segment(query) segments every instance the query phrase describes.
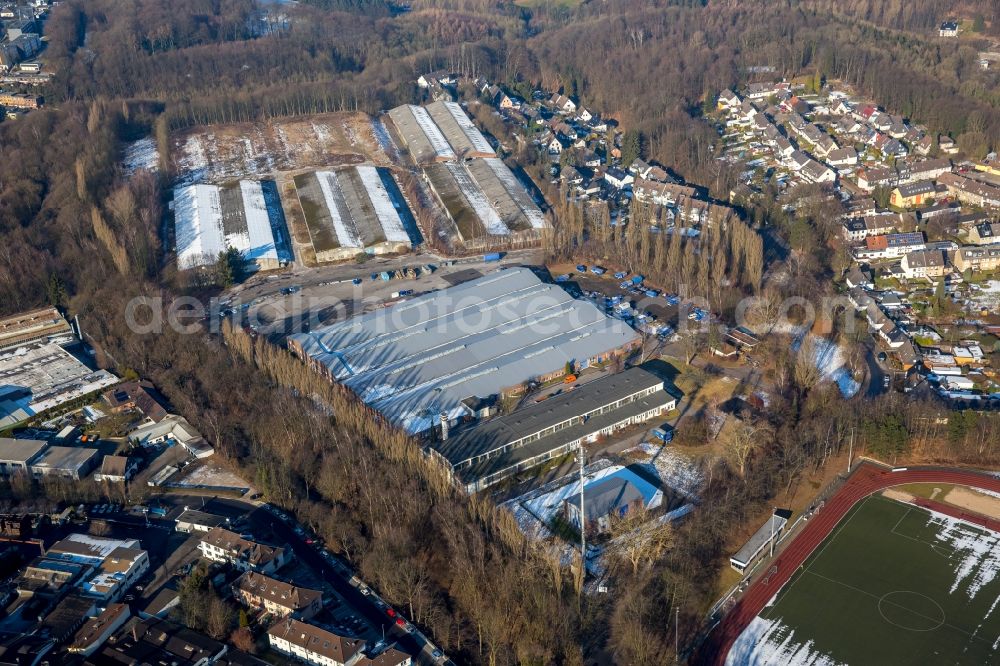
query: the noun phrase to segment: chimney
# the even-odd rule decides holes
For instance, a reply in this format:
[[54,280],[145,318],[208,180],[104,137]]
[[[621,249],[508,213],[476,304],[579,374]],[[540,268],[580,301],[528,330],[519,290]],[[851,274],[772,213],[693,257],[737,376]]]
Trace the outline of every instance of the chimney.
[[447,441],[448,437],[449,425],[448,416],[446,412],[440,412],[441,432],[441,441]]

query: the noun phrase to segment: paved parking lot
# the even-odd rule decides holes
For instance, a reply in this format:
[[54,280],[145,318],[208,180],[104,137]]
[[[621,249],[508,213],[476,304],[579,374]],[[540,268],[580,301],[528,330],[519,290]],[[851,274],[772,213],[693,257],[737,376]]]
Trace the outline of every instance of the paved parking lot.
[[[286,272],[255,276],[225,293],[218,310],[235,309],[234,319],[279,343],[290,334],[308,330],[378,308],[399,300],[399,292],[411,292],[416,295],[446,288],[482,275],[502,267],[537,264],[541,258],[538,250],[522,250],[507,253],[500,262],[483,262],[480,254],[471,258],[450,260],[426,253],[404,255],[400,257],[375,257],[362,264],[351,263],[315,268],[294,268]],[[383,280],[377,274],[408,269],[420,270],[420,277]]]

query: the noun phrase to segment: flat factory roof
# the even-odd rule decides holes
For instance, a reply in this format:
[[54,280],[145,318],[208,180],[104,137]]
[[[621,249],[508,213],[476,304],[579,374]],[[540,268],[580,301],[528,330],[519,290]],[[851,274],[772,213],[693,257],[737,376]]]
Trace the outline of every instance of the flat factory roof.
[[42,411],[86,394],[117,383],[119,379],[105,370],[93,371],[56,343],[44,343],[21,348],[12,352],[0,354],[0,427],[6,427],[20,422]]
[[609,318],[591,303],[574,299],[557,286],[544,283],[527,268],[504,269],[472,281],[290,338],[314,362],[325,365],[333,377],[355,391],[367,403],[413,434],[435,426],[442,412],[453,418],[469,413],[461,400],[472,396],[487,397],[541,375],[558,371],[569,361],[579,364],[637,341],[637,333],[621,321]]
[[51,446],[29,465],[33,469],[77,471],[101,453],[98,449],[75,447]]

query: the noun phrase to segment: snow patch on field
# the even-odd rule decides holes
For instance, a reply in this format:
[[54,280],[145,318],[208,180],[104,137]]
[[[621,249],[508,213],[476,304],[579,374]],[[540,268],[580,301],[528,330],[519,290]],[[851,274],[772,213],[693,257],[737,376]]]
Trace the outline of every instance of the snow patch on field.
[[126,175],[130,176],[141,170],[149,171],[154,173],[158,171],[159,155],[153,138],[147,137],[128,144],[125,148],[123,159],[123,167]]
[[795,640],[794,631],[784,625],[779,621],[756,617],[738,638],[727,655],[726,666],[836,666],[840,663],[829,656],[816,651],[812,640],[801,643]]
[[321,144],[325,144],[330,141],[332,136],[328,127],[327,126],[318,124],[313,122],[311,126],[318,140]]
[[191,183],[203,180],[209,168],[209,161],[206,152],[199,135],[191,135],[185,140],[182,152],[178,159],[179,171],[185,173],[182,184]]
[[1000,573],[1000,535],[965,521],[931,511],[930,522],[941,527],[934,538],[954,552],[950,559],[955,566],[955,579],[949,592],[963,591],[971,599],[975,598],[983,587],[993,582]]

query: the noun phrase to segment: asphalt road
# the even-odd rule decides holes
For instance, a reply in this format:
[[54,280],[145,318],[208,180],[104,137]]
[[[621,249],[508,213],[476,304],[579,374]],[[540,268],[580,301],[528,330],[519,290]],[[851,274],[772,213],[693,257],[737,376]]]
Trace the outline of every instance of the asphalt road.
[[876,397],[886,392],[886,388],[884,385],[884,378],[887,374],[878,361],[876,356],[877,352],[874,345],[874,341],[869,337],[864,340],[863,344],[865,348],[864,358],[868,369],[867,385],[864,392],[866,397]]

